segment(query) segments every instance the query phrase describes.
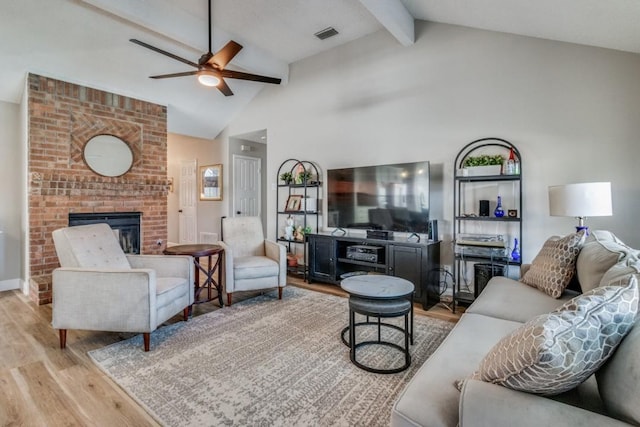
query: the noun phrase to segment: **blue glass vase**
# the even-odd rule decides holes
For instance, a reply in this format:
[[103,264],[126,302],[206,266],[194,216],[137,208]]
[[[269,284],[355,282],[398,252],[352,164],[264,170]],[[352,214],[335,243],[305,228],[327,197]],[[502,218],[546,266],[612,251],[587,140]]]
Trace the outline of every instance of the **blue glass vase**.
[[499,218],[504,216],[505,213],[502,207],[501,196],[498,196],[497,199],[497,205],[494,211],[494,216]]
[[513,261],[520,261],[520,253],[518,247],[518,240],[516,237],[514,240],[514,245],[513,249],[511,253],[511,257]]

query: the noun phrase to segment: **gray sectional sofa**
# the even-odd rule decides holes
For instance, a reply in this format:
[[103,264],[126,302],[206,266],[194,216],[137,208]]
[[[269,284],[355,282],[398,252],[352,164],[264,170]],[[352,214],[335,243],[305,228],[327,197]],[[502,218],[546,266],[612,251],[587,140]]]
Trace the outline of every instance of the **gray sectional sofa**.
[[[640,425],[640,327],[636,326],[626,336],[605,364],[579,386],[561,394],[549,397],[513,390],[504,386],[468,378],[459,392],[454,383],[471,376],[487,353],[504,337],[534,317],[554,310],[579,293],[567,290],[557,299],[527,284],[504,277],[493,277],[476,301],[465,312],[448,337],[418,371],[394,404],[391,419],[391,426],[519,426],[605,426]],[[626,246],[611,233],[604,231],[593,231],[582,246],[575,265],[582,292],[611,283],[623,276],[640,276],[640,252]]]

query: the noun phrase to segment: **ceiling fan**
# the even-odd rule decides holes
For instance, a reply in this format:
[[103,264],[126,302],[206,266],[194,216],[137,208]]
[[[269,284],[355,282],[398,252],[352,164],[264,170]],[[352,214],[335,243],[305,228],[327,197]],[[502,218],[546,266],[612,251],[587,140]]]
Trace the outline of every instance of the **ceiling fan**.
[[201,56],[197,63],[185,59],[136,39],[129,39],[134,43],[196,68],[198,70],[167,74],[150,76],[150,78],[159,79],[188,76],[197,75],[199,82],[205,86],[216,87],[226,96],[231,96],[233,93],[223,78],[246,80],[276,84],[280,84],[281,79],[225,69],[226,65],[234,58],[243,47],[231,39],[224,47],[214,54],[211,51],[212,40],[211,29],[212,24],[211,19],[211,0],[208,0],[208,6],[209,17],[208,22],[209,50]]

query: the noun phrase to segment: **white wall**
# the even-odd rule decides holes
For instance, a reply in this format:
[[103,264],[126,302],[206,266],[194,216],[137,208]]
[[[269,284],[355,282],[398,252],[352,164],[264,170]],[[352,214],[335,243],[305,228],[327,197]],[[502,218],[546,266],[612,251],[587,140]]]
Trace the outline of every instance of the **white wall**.
[[[167,134],[167,164],[168,177],[174,177],[174,191],[168,195],[168,242],[179,242],[178,227],[179,194],[180,184],[180,170],[182,161],[197,159],[198,167],[213,164],[224,163],[221,145],[218,141],[193,137],[171,133]],[[197,227],[199,232],[219,232],[219,224],[223,203],[219,201],[198,201],[197,207],[198,213]],[[225,170],[223,164],[223,175]],[[224,191],[223,187],[223,197],[225,197]]]
[[223,133],[222,138],[256,129],[267,129],[269,136],[267,175],[270,181],[268,188],[268,236],[275,236],[275,192],[271,188],[279,163],[289,157],[316,161],[323,169],[349,166],[427,160],[444,168],[444,222],[440,222],[440,234],[450,241],[451,230],[453,161],[459,149],[472,140],[494,136],[511,140],[521,151],[524,183],[524,230],[523,261],[530,262],[548,236],[571,232],[576,222],[573,218],[549,217],[548,212],[547,186],[572,182],[612,181],[614,217],[588,219],[590,227],[609,229],[630,245],[640,248],[640,235],[635,221],[640,215],[640,189],[637,183],[637,167],[640,151],[640,55],[449,25],[417,21],[415,46],[403,47],[383,31],[291,65],[289,85],[266,88]]
[[21,273],[22,246],[21,241],[21,214],[23,203],[24,186],[21,179],[23,162],[20,129],[20,105],[0,101],[0,194],[2,198],[0,205],[0,250],[0,290],[19,288]]

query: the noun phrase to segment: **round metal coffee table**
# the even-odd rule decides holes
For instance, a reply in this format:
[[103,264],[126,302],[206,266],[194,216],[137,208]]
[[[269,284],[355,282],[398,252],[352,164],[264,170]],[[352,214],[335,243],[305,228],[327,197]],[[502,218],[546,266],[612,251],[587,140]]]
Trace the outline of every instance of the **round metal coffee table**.
[[[341,337],[344,344],[350,347],[350,358],[353,363],[360,368],[375,373],[395,373],[403,371],[410,366],[411,358],[409,351],[409,343],[413,344],[413,309],[412,298],[414,291],[414,285],[407,280],[397,277],[382,275],[359,275],[344,279],[341,283],[341,288],[349,293],[349,325],[342,330]],[[374,368],[357,361],[356,350],[365,345],[382,345],[402,351],[405,357],[405,362],[403,366],[390,369]],[[364,341],[359,343],[356,342],[356,327],[365,325],[377,325],[377,339]],[[382,327],[400,330],[404,335],[404,347],[392,342],[381,340]],[[404,328],[391,324],[381,322],[382,318],[400,317],[404,315]],[[366,321],[356,323],[355,318],[356,313],[366,316]],[[349,340],[345,339],[345,333],[349,331]],[[370,321],[369,317],[375,317],[378,321]]]

